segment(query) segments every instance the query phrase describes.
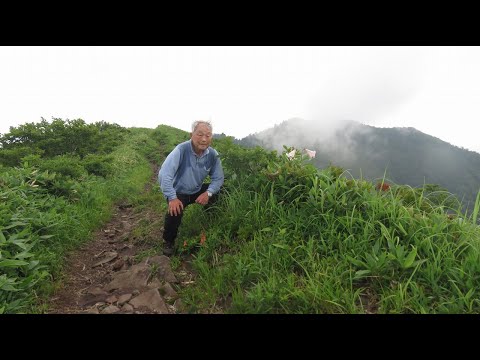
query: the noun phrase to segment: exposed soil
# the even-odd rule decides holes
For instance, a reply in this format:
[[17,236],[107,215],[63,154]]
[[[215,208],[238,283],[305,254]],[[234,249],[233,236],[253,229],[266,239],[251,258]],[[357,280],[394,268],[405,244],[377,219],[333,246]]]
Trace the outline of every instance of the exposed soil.
[[[82,247],[68,255],[60,287],[50,300],[47,312],[64,314],[81,313],[104,314],[114,313],[157,314],[171,314],[184,312],[178,292],[182,287],[192,285],[195,276],[190,266],[191,258],[187,257],[181,258],[181,264],[172,270],[169,258],[153,250],[152,241],[162,243],[163,218],[165,214],[156,213],[148,209],[137,210],[130,204],[121,203],[117,205],[111,220],[101,229],[95,233],[92,240],[86,243]],[[140,222],[152,224],[158,223],[147,236],[149,241],[134,232]],[[152,166],[152,181],[144,188],[147,193],[155,181],[158,167]]]

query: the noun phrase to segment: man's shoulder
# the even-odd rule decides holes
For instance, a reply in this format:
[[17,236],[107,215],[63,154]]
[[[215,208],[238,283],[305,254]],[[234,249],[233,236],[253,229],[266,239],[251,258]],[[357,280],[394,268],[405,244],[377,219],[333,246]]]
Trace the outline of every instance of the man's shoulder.
[[190,145],[191,141],[190,140],[186,140],[188,141],[185,141],[181,143],[178,144],[177,147],[183,147],[181,148],[188,147]]
[[181,160],[188,149],[189,147],[189,141],[185,141],[176,145],[172,151],[170,153],[167,158],[173,158],[180,157]]
[[219,155],[218,151],[212,147],[210,147],[208,148],[209,152],[209,155],[214,157],[218,157]]
[[176,149],[181,150],[179,151],[183,152],[187,150],[190,149],[190,140],[188,140],[184,142],[178,144],[175,148]]

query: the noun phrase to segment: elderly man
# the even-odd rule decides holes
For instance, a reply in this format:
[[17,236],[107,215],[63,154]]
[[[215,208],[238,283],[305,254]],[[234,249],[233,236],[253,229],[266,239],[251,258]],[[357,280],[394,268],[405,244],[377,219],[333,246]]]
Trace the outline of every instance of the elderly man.
[[[206,205],[213,200],[212,196],[218,192],[224,181],[224,174],[218,153],[210,146],[212,139],[212,124],[207,121],[195,121],[192,125],[192,130],[189,140],[180,144],[168,155],[159,171],[158,178],[161,190],[168,203],[168,212],[166,212],[163,237],[164,241],[164,255],[171,256],[174,252],[174,245],[185,207],[194,203]],[[203,184],[203,181],[210,174],[211,184]]]

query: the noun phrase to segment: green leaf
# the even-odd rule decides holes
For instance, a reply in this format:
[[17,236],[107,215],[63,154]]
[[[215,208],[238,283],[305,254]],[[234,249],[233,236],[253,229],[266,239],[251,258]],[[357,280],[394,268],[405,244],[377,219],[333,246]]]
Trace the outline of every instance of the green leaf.
[[28,225],[27,223],[19,222],[15,222],[13,223],[8,226],[4,227],[4,229],[8,229],[18,226],[23,226]]
[[267,227],[260,230],[262,232],[268,232],[272,230],[270,227]]
[[403,235],[407,236],[405,235],[409,235],[408,234],[404,228],[401,223],[399,223],[397,224],[399,228],[403,234]]
[[409,253],[404,262],[404,268],[408,268],[411,267],[414,261],[417,254],[417,251],[415,247],[413,247],[413,250]]
[[377,263],[377,259],[373,256],[367,253],[365,254],[365,258],[367,262],[369,268],[375,267]]
[[348,255],[347,254],[347,259],[353,263],[355,265],[359,267],[367,268],[368,267],[367,264],[360,260],[354,258]]
[[387,258],[390,260],[395,260],[397,259],[395,255],[391,253],[387,253]]
[[427,261],[427,259],[423,259],[415,261],[412,265],[413,266],[411,267],[416,266],[423,263]]
[[381,230],[382,235],[386,238],[389,246],[390,248],[393,244],[393,240],[392,237],[389,232],[385,225],[379,221],[376,221],[380,224]]
[[26,241],[25,239],[18,239],[11,242],[24,250],[27,250],[27,246]]
[[31,253],[27,251],[22,251],[22,252],[15,255],[15,259],[23,259],[31,257],[35,255],[34,253]]
[[8,259],[6,260],[0,261],[0,267],[16,267],[26,265],[29,263],[22,260],[12,260]]
[[52,237],[56,235],[41,235],[39,238],[43,239],[47,239]]
[[9,291],[20,291],[14,287],[12,286],[16,284],[15,282],[15,279],[11,278],[7,278],[7,276],[6,275],[2,275],[1,277],[0,275],[0,290]]
[[20,289],[18,289],[9,284],[0,284],[0,290],[9,291],[20,291]]
[[374,255],[377,255],[379,251],[380,247],[380,242],[381,241],[377,240],[374,245],[373,247],[373,251]]
[[395,254],[399,262],[403,263],[405,254],[404,247],[403,245],[398,245],[400,246],[396,246],[395,250]]
[[287,250],[290,248],[286,245],[275,243],[273,244],[271,244],[275,247],[280,248],[286,250]]
[[357,270],[353,278],[355,280],[360,279],[366,277],[368,277],[366,276],[372,272],[369,270],[359,270],[358,272]]

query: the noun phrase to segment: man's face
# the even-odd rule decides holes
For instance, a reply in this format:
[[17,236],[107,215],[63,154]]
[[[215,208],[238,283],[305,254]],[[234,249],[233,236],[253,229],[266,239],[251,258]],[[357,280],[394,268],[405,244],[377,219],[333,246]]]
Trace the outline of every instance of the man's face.
[[204,151],[210,146],[212,139],[212,134],[207,125],[203,124],[199,124],[196,129],[192,134],[191,132],[191,138],[194,149],[196,153],[200,153]]

